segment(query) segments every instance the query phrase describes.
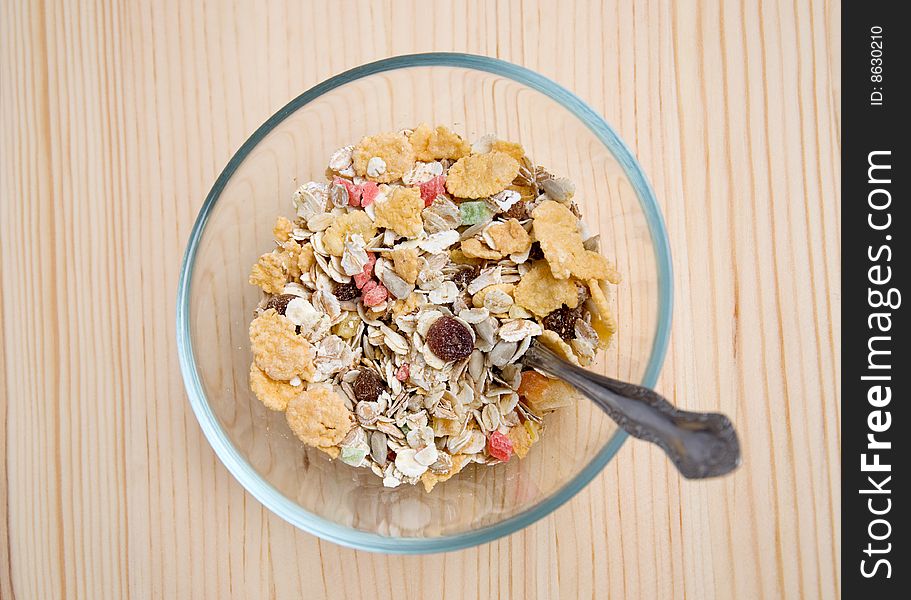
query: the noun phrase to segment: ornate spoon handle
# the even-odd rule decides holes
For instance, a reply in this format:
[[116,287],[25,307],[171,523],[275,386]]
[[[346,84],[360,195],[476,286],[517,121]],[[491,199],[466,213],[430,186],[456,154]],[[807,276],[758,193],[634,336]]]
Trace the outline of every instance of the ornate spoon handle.
[[678,409],[653,390],[593,373],[563,360],[547,348],[535,342],[522,360],[526,365],[570,383],[604,410],[618,425],[632,436],[655,444],[662,448],[684,477],[694,479],[713,477],[723,475],[735,469],[740,463],[740,451],[738,437],[731,421],[724,415],[717,413],[697,413]]

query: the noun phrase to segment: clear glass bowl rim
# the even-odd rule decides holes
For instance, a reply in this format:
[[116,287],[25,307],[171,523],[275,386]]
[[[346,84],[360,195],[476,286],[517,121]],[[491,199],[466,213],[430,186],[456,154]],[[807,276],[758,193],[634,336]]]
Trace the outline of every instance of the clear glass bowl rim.
[[190,287],[198,245],[210,214],[228,180],[257,144],[290,114],[331,90],[361,78],[388,71],[407,68],[440,66],[472,69],[505,77],[545,94],[576,116],[616,157],[635,190],[649,228],[658,268],[658,322],[648,363],[641,384],[648,387],[654,387],[665,357],[670,333],[673,296],[672,264],[665,224],[653,191],[635,156],[608,123],[580,98],[555,82],[531,70],[499,59],[461,53],[423,53],[391,57],[359,66],[332,77],[304,92],[275,113],[252,134],[231,158],[207,195],[189,237],[179,276],[176,310],[176,339],[180,367],[190,404],[206,437],[222,463],[246,490],[271,511],[298,528],[326,540],[355,549],[386,553],[413,554],[451,551],[486,543],[517,531],[544,517],[572,498],[602,470],[626,440],[627,434],[619,429],[587,465],[558,491],[531,508],[493,525],[455,535],[431,538],[392,537],[353,529],[313,515],[282,494],[261,477],[233,445],[210,408],[201,384],[190,337],[189,309]]

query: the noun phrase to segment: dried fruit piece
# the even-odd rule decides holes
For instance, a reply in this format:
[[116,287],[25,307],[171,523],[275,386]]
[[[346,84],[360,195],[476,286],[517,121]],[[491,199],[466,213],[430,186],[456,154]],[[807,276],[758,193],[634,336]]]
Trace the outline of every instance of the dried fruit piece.
[[468,328],[453,317],[444,316],[437,319],[428,329],[426,337],[427,344],[433,354],[445,361],[454,361],[468,357],[474,348],[474,339]]
[[396,187],[390,198],[384,201],[375,203],[376,227],[383,227],[394,230],[396,234],[406,237],[415,237],[421,232],[423,223],[421,213],[424,205],[419,188]]
[[570,385],[560,380],[547,378],[536,371],[529,370],[522,373],[521,383],[518,390],[518,394],[525,405],[534,413],[538,415],[571,405],[578,392]]
[[255,364],[273,379],[290,381],[295,375],[307,380],[312,380],[315,370],[311,345],[305,338],[296,334],[295,327],[291,321],[278,313],[273,309],[268,309],[250,323],[249,333]]
[[545,329],[553,331],[562,339],[566,341],[573,339],[575,336],[575,323],[579,316],[579,312],[578,308],[572,309],[565,305],[545,316],[542,322]]
[[284,411],[290,401],[304,390],[301,386],[292,386],[288,382],[271,379],[265,372],[257,367],[255,363],[251,365],[249,378],[251,389],[264,406],[275,411]]
[[486,154],[472,155],[460,159],[451,166],[447,176],[446,187],[450,194],[460,198],[482,198],[490,196],[503,190],[512,182],[519,170],[519,163],[512,157],[504,153],[495,151]]
[[272,297],[268,300],[265,306],[265,310],[274,309],[279,315],[284,315],[289,302],[299,296],[288,294],[281,294]]
[[507,435],[512,443],[514,454],[521,459],[525,457],[530,449],[530,447],[540,439],[539,434],[539,426],[533,421],[527,419],[524,423],[510,428]]
[[511,457],[513,453],[513,448],[512,443],[508,437],[498,431],[493,431],[488,438],[487,449],[488,453],[493,457],[506,463]]
[[[406,137],[400,133],[382,133],[364,138],[354,147],[352,155],[355,172],[362,177],[366,176],[379,183],[389,183],[401,178],[403,174],[413,167],[415,160],[414,150]],[[375,157],[381,159],[385,164],[384,172],[375,176],[370,176],[367,171],[369,161]]]
[[463,202],[459,205],[460,218],[462,225],[474,225],[485,222],[491,218],[493,213],[485,202],[477,201]]
[[353,278],[351,282],[345,283],[335,283],[333,290],[333,294],[339,301],[347,301],[352,300],[358,296],[360,292]]
[[374,181],[367,181],[360,185],[361,199],[361,206],[366,207],[373,203],[380,192],[379,187]]
[[410,372],[410,363],[405,363],[400,366],[396,372],[395,376],[397,380],[401,382],[405,382],[409,378]]
[[457,134],[443,126],[438,126],[434,129],[422,123],[414,130],[409,139],[411,144],[414,149],[417,160],[424,161],[431,161],[439,159],[459,159],[469,154],[471,149],[468,143]]
[[366,284],[372,278],[376,261],[376,256],[372,253],[368,252],[368,261],[362,272],[353,276],[353,281],[357,289],[363,289]]
[[556,279],[566,279],[572,275],[584,280],[593,279],[604,279],[616,272],[604,257],[597,253],[585,250],[577,218],[567,207],[553,200],[547,200],[533,210],[533,232],[536,240],[540,242],[543,252]]
[[565,304],[572,309],[578,306],[578,293],[575,283],[568,279],[555,279],[548,264],[543,261],[537,261],[517,285],[513,295],[516,303],[526,308],[538,316],[543,317]]
[[326,387],[318,386],[306,390],[290,401],[287,406],[286,419],[293,433],[306,444],[314,447],[327,448],[338,445],[347,435],[353,424],[353,418],[345,406],[343,398]]
[[388,299],[388,291],[383,285],[371,280],[362,288],[362,300],[365,306],[371,307],[380,305]]
[[335,206],[340,207],[344,206],[361,207],[361,187],[346,179],[335,177],[329,189],[330,198]]
[[356,398],[358,402],[376,402],[379,396],[386,388],[385,383],[381,377],[374,371],[370,369],[362,369],[359,373],[352,387]]
[[355,210],[339,216],[325,231],[323,235],[323,244],[327,252],[335,256],[342,257],[344,250],[344,243],[349,236],[357,234],[365,240],[373,239],[377,227],[367,214],[361,210]]
[[424,202],[424,207],[430,207],[435,199],[446,191],[445,186],[446,177],[443,175],[439,175],[426,182],[420,184],[420,188],[421,196]]

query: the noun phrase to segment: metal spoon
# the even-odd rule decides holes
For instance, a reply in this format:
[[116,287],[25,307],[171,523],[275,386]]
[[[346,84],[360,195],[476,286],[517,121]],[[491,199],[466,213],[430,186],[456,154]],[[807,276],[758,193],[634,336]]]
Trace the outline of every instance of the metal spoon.
[[731,421],[724,415],[716,413],[701,413],[679,410],[653,390],[593,373],[567,362],[542,345],[534,342],[522,360],[526,365],[563,380],[572,385],[602,408],[618,425],[632,436],[654,443],[663,449],[684,477],[694,479],[714,477],[728,473],[740,465],[740,451],[738,437]]

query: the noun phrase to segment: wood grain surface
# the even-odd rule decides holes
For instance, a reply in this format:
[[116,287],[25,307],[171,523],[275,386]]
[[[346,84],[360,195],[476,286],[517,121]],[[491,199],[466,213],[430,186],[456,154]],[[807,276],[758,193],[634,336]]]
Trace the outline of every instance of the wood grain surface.
[[[8,0],[0,3],[0,395],[0,598],[834,598],[840,593],[839,262],[840,5],[833,1],[517,1],[237,2]],[[731,477],[704,483],[683,482],[656,448],[628,442],[600,476],[571,502],[522,532],[475,549],[421,557],[384,556],[350,551],[296,530],[263,508],[235,482],[210,449],[188,405],[178,370],[174,339],[175,291],[183,247],[202,200],[227,159],[262,121],[299,92],[344,69],[385,56],[431,50],[480,53],[523,64],[571,88],[612,122],[640,159],[662,204],[674,255],[676,296],[671,346],[658,388],[684,408],[725,411],[739,424],[745,465]]]

